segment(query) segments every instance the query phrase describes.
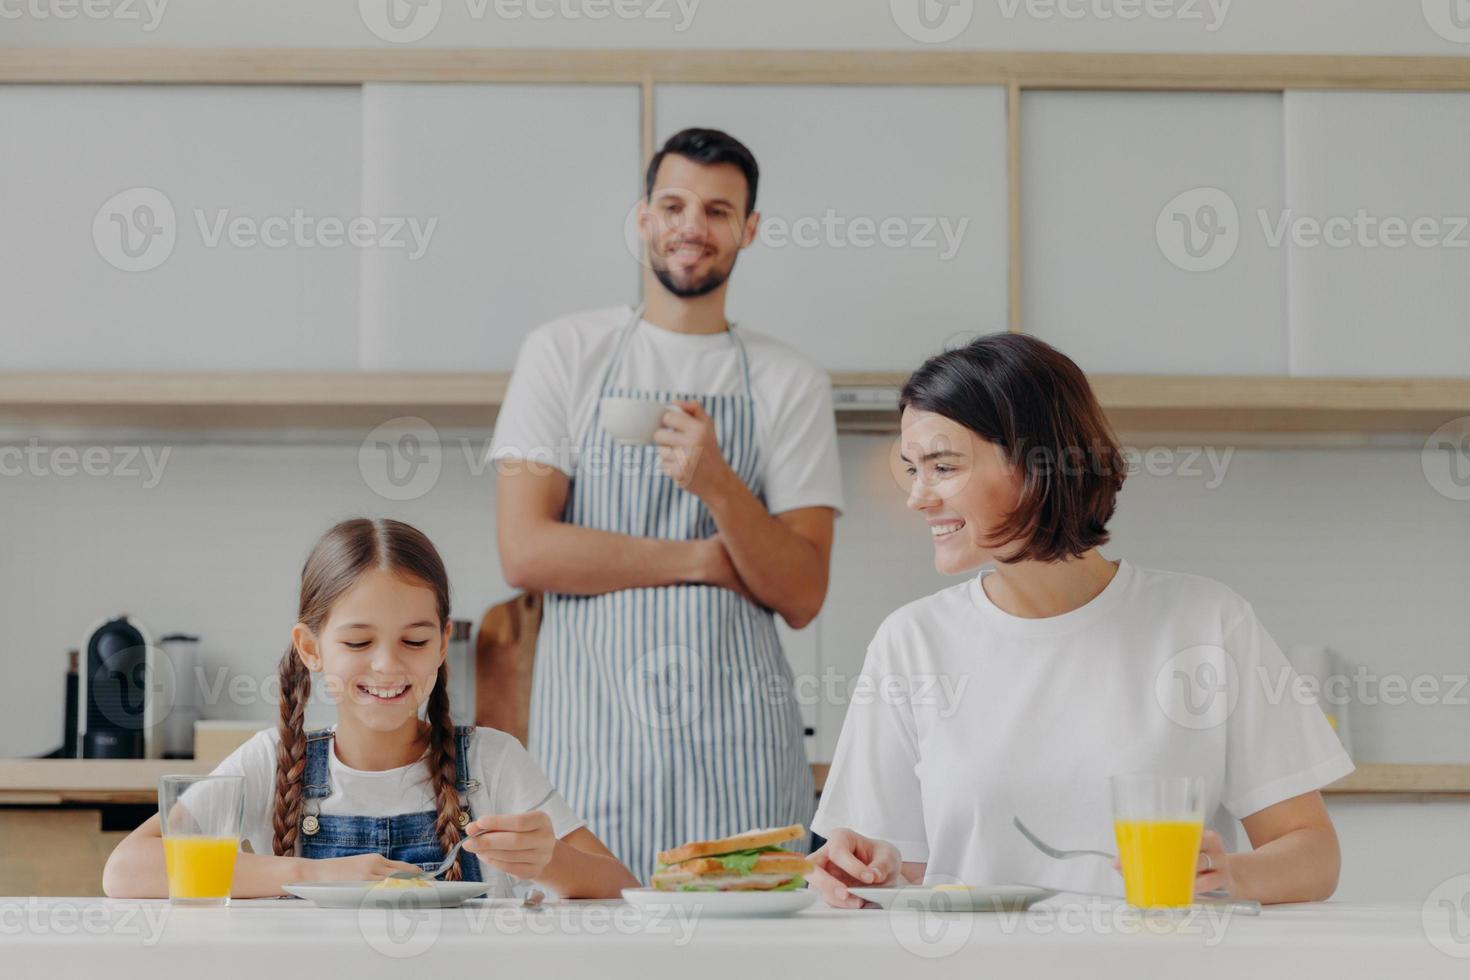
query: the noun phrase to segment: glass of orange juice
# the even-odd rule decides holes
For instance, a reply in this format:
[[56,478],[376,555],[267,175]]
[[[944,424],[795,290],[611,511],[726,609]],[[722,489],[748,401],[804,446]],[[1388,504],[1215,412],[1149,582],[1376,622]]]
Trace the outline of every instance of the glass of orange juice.
[[230,775],[187,776],[165,775],[159,781],[160,814],[170,902],[176,905],[219,907],[228,906],[236,857],[239,850],[243,813],[244,789],[242,777]]
[[1196,870],[1203,829],[1202,781],[1198,778],[1148,775],[1125,775],[1111,777],[1114,824],[1128,904],[1138,908],[1176,908],[1188,906],[1194,902]]

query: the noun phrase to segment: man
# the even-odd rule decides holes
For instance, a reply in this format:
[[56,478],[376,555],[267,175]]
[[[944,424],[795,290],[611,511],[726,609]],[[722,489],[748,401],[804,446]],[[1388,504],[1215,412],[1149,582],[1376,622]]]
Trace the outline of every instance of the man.
[[[725,320],[729,279],[739,253],[753,242],[761,219],[755,207],[760,172],[750,150],[723,132],[696,129],[678,133],[651,162],[637,219],[647,250],[646,309],[615,308],[573,315],[533,330],[520,353],[495,434],[498,540],[504,576],[513,586],[547,593],[533,682],[530,745],[562,793],[637,876],[649,879],[657,850],[755,828],[808,822],[814,798],[793,679],[779,642],[773,615],[800,629],[817,616],[826,595],[834,518],[843,506],[829,380],[787,345]],[[604,397],[637,397],[670,405],[650,446],[615,443],[601,421]]]

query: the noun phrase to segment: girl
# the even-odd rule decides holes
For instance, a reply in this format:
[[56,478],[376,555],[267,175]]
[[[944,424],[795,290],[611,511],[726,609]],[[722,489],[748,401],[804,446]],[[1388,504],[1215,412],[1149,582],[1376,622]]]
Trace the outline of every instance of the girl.
[[[483,880],[493,871],[536,882],[563,897],[614,897],[638,883],[574,814],[515,738],[490,728],[456,728],[450,720],[445,659],[450,631],[449,587],[441,558],[423,533],[397,521],[356,519],[335,525],[315,546],[302,572],[298,623],[279,666],[281,691],[279,728],[260,732],[221,763],[214,772],[242,776],[245,783],[245,843],[236,865],[232,895],[243,898],[282,895],[285,882],[379,880],[396,871],[435,868],[464,833],[487,832],[467,842],[445,879]],[[156,814],[118,845],[104,870],[104,892],[111,897],[166,897],[168,892],[159,821]],[[339,718],[333,728],[307,732],[303,722],[313,674],[318,674]]]
[[[813,882],[832,906],[860,907],[850,885],[1039,883],[1081,893],[1117,894],[1122,882],[1106,860],[1053,861],[1032,847],[1012,825],[1017,816],[1055,847],[1114,851],[1108,776],[1136,772],[1200,777],[1207,828],[1198,861],[1197,887],[1269,903],[1326,899],[1336,888],[1341,854],[1319,790],[1354,768],[1316,704],[1292,697],[1294,675],[1246,601],[1219,582],[1107,560],[1099,553],[1124,477],[1124,461],[1085,377],[1072,361],[1034,337],[999,333],[931,359],[910,378],[902,393],[901,455],[909,507],[924,518],[940,572],[963,574],[994,562],[994,569],[904,607],[885,620],[869,648],[859,696],[850,705],[814,829],[829,840],[814,856]],[[1238,819],[1255,849],[1236,854],[1232,845]]]

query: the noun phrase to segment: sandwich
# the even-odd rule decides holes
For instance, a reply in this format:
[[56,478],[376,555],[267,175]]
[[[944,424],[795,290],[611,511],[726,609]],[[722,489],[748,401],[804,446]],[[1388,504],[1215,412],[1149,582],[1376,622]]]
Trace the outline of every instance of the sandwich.
[[805,876],[814,867],[804,856],[782,849],[780,845],[805,837],[806,829],[799,824],[788,827],[756,830],[717,840],[692,842],[657,854],[658,866],[651,883],[654,889],[664,891],[788,891],[805,887]]

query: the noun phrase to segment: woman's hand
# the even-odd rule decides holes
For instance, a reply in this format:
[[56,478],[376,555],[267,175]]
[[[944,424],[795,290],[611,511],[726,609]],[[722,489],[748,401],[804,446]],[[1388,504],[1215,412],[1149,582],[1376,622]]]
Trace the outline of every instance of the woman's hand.
[[465,841],[464,850],[474,853],[483,863],[519,879],[534,880],[540,877],[552,859],[557,842],[550,817],[540,810],[508,815],[491,815],[479,818],[465,827],[466,836],[484,831],[481,835]]
[[829,905],[839,908],[862,908],[863,900],[850,893],[849,887],[877,887],[890,885],[900,878],[902,863],[900,854],[893,845],[885,841],[866,838],[849,829],[841,828],[832,832],[824,846],[810,856],[815,867],[808,879]]
[[[1204,829],[1200,849],[1196,862],[1195,894],[1215,891],[1220,891],[1235,898],[1235,885],[1231,871],[1231,855],[1225,851],[1221,836],[1214,830]],[[1121,859],[1114,859],[1113,868],[1122,874]]]
[[[1202,895],[1206,892],[1223,892],[1235,899],[1235,877],[1230,871],[1230,857],[1225,848],[1225,841],[1213,830],[1206,830],[1200,838],[1200,857],[1195,858],[1195,895]],[[1113,870],[1123,874],[1123,858],[1113,858]]]
[[1197,860],[1197,873],[1195,885],[1196,894],[1212,891],[1221,891],[1230,896],[1235,896],[1236,889],[1231,869],[1231,855],[1226,852],[1220,834],[1207,828],[1203,833],[1199,858]]
[[334,858],[314,859],[300,859],[302,881],[378,881],[395,872],[406,872],[419,873],[424,870],[418,865],[391,859],[376,853]]

